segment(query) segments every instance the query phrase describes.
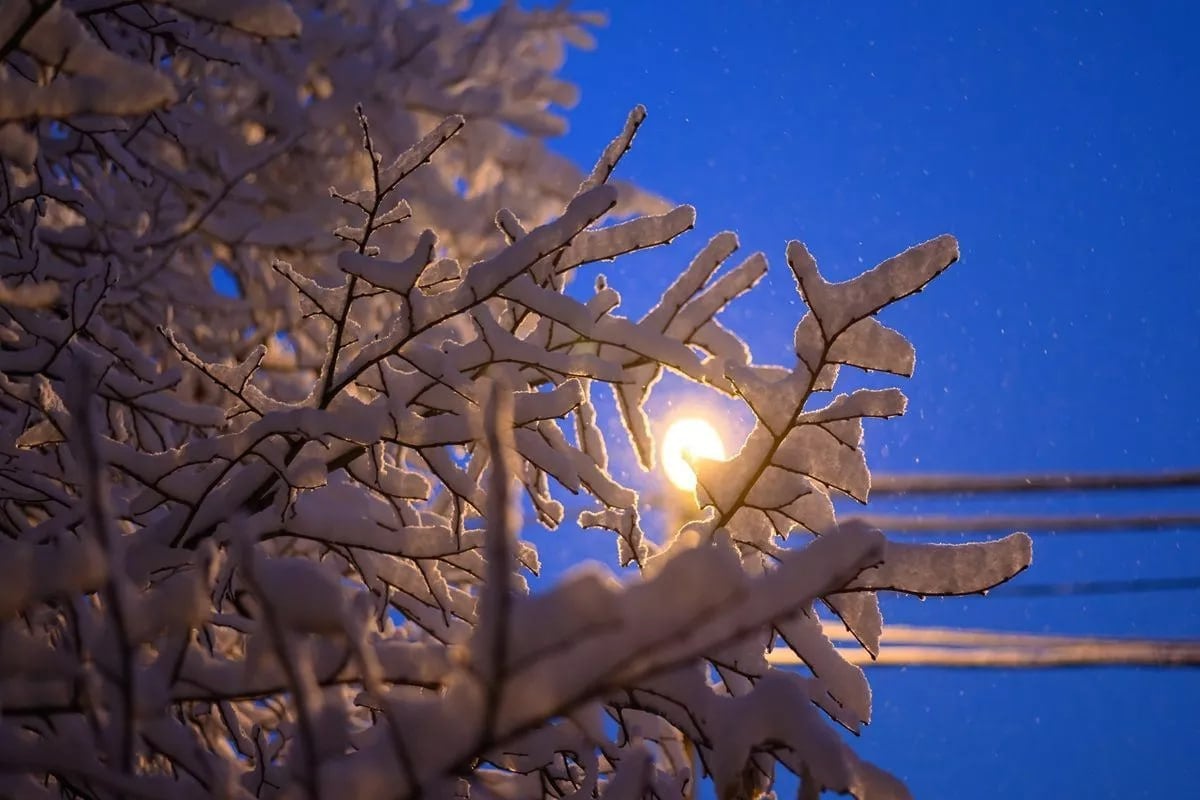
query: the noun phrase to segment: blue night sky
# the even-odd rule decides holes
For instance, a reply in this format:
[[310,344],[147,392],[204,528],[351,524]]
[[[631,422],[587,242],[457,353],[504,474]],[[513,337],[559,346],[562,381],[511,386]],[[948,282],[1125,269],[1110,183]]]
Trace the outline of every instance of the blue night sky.
[[[928,289],[884,316],[918,347],[918,374],[903,386],[911,401],[908,417],[868,427],[868,460],[876,472],[1155,471],[1199,466],[1200,281],[1192,255],[1200,242],[1200,130],[1195,103],[1200,71],[1192,49],[1197,13],[1185,2],[1049,7],[1042,3],[771,3],[597,2],[587,6],[611,15],[596,52],[572,54],[564,74],[582,88],[582,103],[568,114],[572,131],[553,146],[588,167],[636,103],[646,104],[650,116],[618,176],[699,210],[698,227],[674,247],[605,266],[629,314],[640,315],[699,247],[715,232],[729,228],[740,234],[744,254],[763,249],[772,263],[769,279],[722,318],[750,342],[759,362],[786,364],[800,307],[782,253],[789,238],[805,240],[828,275],[842,279],[932,235],[950,231],[962,242],[962,261]],[[875,720],[856,745],[860,753],[904,777],[918,798],[1145,798],[1186,794],[1200,712],[1200,672],[1102,668],[1029,672],[916,669],[874,671]],[[1101,597],[1005,598],[999,590],[990,597],[946,600],[884,599],[888,621],[1025,631],[1158,637],[1200,637],[1200,605],[1195,591]],[[1200,574],[1200,539],[1195,531],[1060,534],[1035,537],[1035,564],[1015,584]],[[972,499],[921,503],[920,510],[965,513],[1013,509],[1033,513],[1197,510],[1200,494],[1181,491],[1107,496],[1026,496],[1018,502]],[[615,546],[597,533],[562,531],[539,541],[549,565],[615,555]],[[666,382],[654,408],[692,402],[684,384]],[[919,508],[894,501],[871,511]]]

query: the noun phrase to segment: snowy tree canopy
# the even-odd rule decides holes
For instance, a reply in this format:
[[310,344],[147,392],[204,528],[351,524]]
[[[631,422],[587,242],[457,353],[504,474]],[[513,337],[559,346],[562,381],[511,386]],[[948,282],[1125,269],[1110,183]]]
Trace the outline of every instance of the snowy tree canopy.
[[[646,114],[637,108],[587,176],[543,147],[576,91],[556,76],[568,44],[588,46],[595,17],[566,10],[502,10],[467,20],[455,6],[344,0],[161,0],[129,3],[9,0],[0,9],[0,797],[297,797],[688,797],[705,774],[727,799],[768,791],[780,766],[800,776],[805,798],[827,789],[864,799],[908,796],[896,778],[856,757],[833,726],[857,732],[871,717],[868,683],[822,633],[821,618],[838,619],[872,655],[883,631],[877,593],[975,594],[1029,566],[1028,536],[963,546],[902,545],[855,521],[838,524],[830,497],[868,498],[862,419],[904,413],[898,389],[833,393],[842,366],[910,375],[914,349],[874,315],[925,285],[959,258],[953,237],[935,237],[844,283],[827,283],[804,244],[790,242],[785,256],[807,309],[779,366],[762,366],[718,314],[766,273],[762,253],[733,262],[738,237],[721,233],[692,257],[655,307],[638,320],[620,315],[620,294],[600,280],[585,293],[591,265],[668,243],[692,227],[695,213],[611,180]],[[731,459],[696,463],[701,514],[678,530],[646,536],[638,493],[610,475],[598,385],[610,386],[631,447],[647,469],[656,461],[645,402],[665,370],[741,399],[757,423]],[[591,565],[532,595],[526,577],[540,569],[536,549],[522,538],[521,507],[547,529],[564,522],[564,492],[589,499],[578,523],[610,532],[627,579]],[[788,647],[808,668],[799,672],[769,665],[769,650]],[[217,292],[209,274],[216,263],[237,291]]]

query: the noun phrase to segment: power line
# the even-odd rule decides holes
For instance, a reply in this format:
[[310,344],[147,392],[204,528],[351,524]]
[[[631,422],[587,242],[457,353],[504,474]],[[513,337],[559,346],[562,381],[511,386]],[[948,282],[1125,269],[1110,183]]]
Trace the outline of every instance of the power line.
[[[1002,669],[1079,667],[1108,665],[1175,666],[1200,666],[1200,640],[1138,640],[893,626],[884,629],[884,643],[876,659],[857,646],[840,646],[839,653],[852,663],[864,666],[919,666]],[[890,534],[911,535],[946,533],[1005,533],[1015,530],[1040,533],[1111,532],[1144,532],[1200,529],[1200,512],[1124,515],[986,515],[862,514],[859,519]],[[1037,492],[1148,490],[1200,487],[1200,471],[1192,470],[1152,474],[1117,473],[1113,474],[944,475],[876,476],[872,482],[872,495],[1015,494]],[[1156,592],[1200,590],[1200,576],[1079,581],[1005,586],[991,593],[996,597],[1026,598],[1142,594]],[[781,648],[770,655],[771,662],[780,665],[802,663],[794,654]],[[853,641],[843,626],[825,625],[828,638],[841,642]]]
[[1200,514],[1182,513],[1183,514],[1076,516],[1029,515],[980,515],[976,516],[864,514],[854,516],[871,526],[891,534],[968,533],[994,533],[1016,531],[1039,533],[1158,531],[1200,528]]
[[1098,490],[1139,490],[1200,487],[1200,469],[1157,473],[1066,473],[1007,475],[967,475],[945,474],[883,475],[872,476],[871,495],[1009,493]]
[[990,592],[989,597],[1020,597],[1025,598],[1048,597],[1120,595],[1176,591],[1200,590],[1200,576],[1087,581],[1016,585],[1006,585]]
[[[964,628],[953,628],[896,624],[888,624],[883,630],[882,637],[887,645],[927,645],[965,647],[1043,647],[1051,645],[1077,645],[1086,644],[1098,646],[1113,641],[1135,641],[1097,637],[1089,637],[1054,634],[1017,632]],[[839,622],[822,622],[822,630],[825,636],[834,642],[856,642],[855,637]]]
[[1100,647],[1084,646],[1053,646],[1042,648],[965,648],[902,646],[882,648],[878,658],[874,660],[862,649],[839,648],[839,652],[855,665],[875,667],[912,667],[916,666],[972,668],[1019,669],[1112,666],[1148,666],[1165,667],[1200,666],[1200,643],[1166,643],[1146,642],[1111,644]]
[[[974,668],[1053,668],[1095,666],[1200,666],[1200,641],[1104,638],[919,627],[895,625],[886,628],[878,657],[874,658],[861,647],[839,647],[838,651],[847,661],[861,666],[882,667],[920,666]],[[778,648],[768,655],[769,662],[777,666],[800,666],[802,660],[787,648]],[[852,641],[850,634],[839,624],[827,624],[822,627],[831,640],[842,642]]]

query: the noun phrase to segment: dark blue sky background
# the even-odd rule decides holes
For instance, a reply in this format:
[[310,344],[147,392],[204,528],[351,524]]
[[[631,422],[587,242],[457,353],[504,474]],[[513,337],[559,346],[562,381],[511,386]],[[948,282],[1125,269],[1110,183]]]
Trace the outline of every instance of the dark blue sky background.
[[[573,130],[554,147],[588,166],[639,102],[650,116],[619,176],[699,210],[698,228],[668,250],[605,266],[631,314],[641,314],[704,241],[719,230],[736,230],[746,253],[762,249],[772,263],[769,279],[722,318],[750,341],[759,362],[786,363],[800,307],[782,254],[789,238],[805,240],[828,275],[843,278],[943,231],[961,239],[963,262],[884,319],[913,339],[918,351],[918,374],[903,386],[911,401],[906,419],[868,426],[868,460],[876,472],[1149,471],[1200,466],[1200,280],[1196,271],[1200,174],[1195,5],[1183,3],[1060,5],[1028,2],[714,3],[626,1],[581,5],[611,14],[597,52],[572,55],[565,75],[582,87],[582,104],[568,115]],[[1026,672],[913,669],[872,671],[876,719],[856,745],[861,753],[905,778],[918,798],[1144,798],[1185,795],[1192,778],[1200,710],[1200,672],[1108,668]],[[988,598],[884,601],[888,621],[1043,632],[1200,637],[1200,597],[1194,592],[1026,600],[995,595]],[[1200,532],[1050,534],[1036,538],[1034,566],[1018,584],[1200,574]],[[1018,505],[1026,511],[1095,513],[1198,509],[1200,492],[1174,492],[1113,497],[1026,497]],[[552,566],[594,555],[612,559],[614,546],[597,534],[563,532],[543,540],[543,555]],[[963,513],[1019,506],[979,499],[922,504],[921,509]],[[690,402],[686,386],[668,382],[654,409]],[[913,507],[895,502],[871,510]]]

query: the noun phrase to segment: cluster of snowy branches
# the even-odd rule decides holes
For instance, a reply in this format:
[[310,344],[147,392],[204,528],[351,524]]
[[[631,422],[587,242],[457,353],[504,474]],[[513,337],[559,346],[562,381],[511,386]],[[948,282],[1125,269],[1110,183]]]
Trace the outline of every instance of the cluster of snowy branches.
[[[786,256],[809,312],[798,323],[789,367],[762,366],[716,316],[766,272],[761,253],[731,265],[738,239],[721,233],[690,260],[654,309],[636,321],[619,315],[620,296],[599,277],[590,293],[564,291],[575,273],[633,251],[666,245],[693,225],[694,213],[610,181],[645,114],[638,108],[586,177],[542,147],[575,92],[555,77],[567,43],[588,44],[591,18],[564,10],[524,12],[512,7],[468,20],[455,7],[417,3],[190,0],[132,2],[11,0],[0,7],[0,796],[11,797],[684,797],[708,774],[724,798],[755,796],[771,786],[778,765],[799,775],[806,798],[828,789],[870,799],[907,796],[896,779],[855,757],[833,725],[858,731],[871,717],[868,684],[822,632],[821,616],[840,619],[867,653],[877,653],[882,626],[877,591],[956,594],[985,591],[1029,565],[1027,536],[962,546],[900,545],[864,525],[836,523],[830,495],[868,498],[861,420],[903,413],[898,389],[831,394],[842,366],[909,375],[914,350],[874,314],[925,285],[958,258],[952,237],[930,240],[845,283],[826,283],[804,245],[793,241]],[[696,463],[702,516],[658,538],[644,535],[637,492],[611,477],[597,385],[610,386],[631,445],[645,467],[655,460],[645,402],[664,369],[744,400],[758,422],[732,460]],[[539,569],[536,549],[521,538],[520,507],[551,529],[564,522],[563,491],[591,498],[578,523],[612,532],[627,580],[594,566],[531,595],[526,577]],[[209,273],[218,261],[237,284],[236,296],[213,290]],[[771,649],[789,648],[807,670],[772,667]]]

